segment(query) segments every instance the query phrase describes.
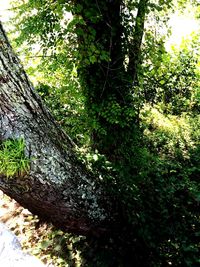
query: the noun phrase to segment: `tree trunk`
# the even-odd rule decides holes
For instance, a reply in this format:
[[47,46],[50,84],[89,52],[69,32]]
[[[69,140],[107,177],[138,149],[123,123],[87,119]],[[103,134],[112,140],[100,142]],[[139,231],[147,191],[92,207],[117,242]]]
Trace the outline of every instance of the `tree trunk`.
[[32,212],[47,219],[66,230],[77,233],[84,234],[98,234],[109,231],[110,226],[115,221],[111,199],[105,192],[102,182],[99,178],[92,175],[86,169],[77,159],[75,151],[75,146],[68,136],[63,133],[41,101],[39,97],[29,81],[17,57],[13,52],[1,24],[0,27],[0,142],[10,138],[14,139],[23,138],[25,142],[25,155],[30,158],[30,171],[23,175],[7,178],[5,174],[0,173],[0,189]]
[[138,66],[140,65],[141,61],[141,51],[142,39],[144,34],[145,18],[148,12],[148,4],[149,0],[140,0],[138,4],[138,8],[136,18],[135,25],[134,29],[133,40],[129,45],[130,46],[129,51],[129,57],[128,72],[131,77],[133,77],[133,83],[134,85],[138,85]]
[[[79,58],[78,73],[83,91],[86,101],[86,108],[88,116],[88,126],[91,131],[91,147],[100,153],[105,155],[110,162],[119,164],[119,162],[122,157],[120,153],[122,151],[119,147],[127,133],[133,134],[129,126],[135,123],[134,118],[131,123],[127,118],[127,109],[134,109],[133,104],[132,93],[130,89],[132,85],[124,63],[126,59],[126,54],[123,47],[124,30],[122,20],[123,20],[122,11],[123,0],[100,0],[95,5],[93,0],[76,0],[75,10],[74,15],[82,17],[83,21],[76,25],[76,34],[77,34]],[[94,61],[90,59],[92,54],[94,57]],[[96,49],[92,49],[93,45]]]

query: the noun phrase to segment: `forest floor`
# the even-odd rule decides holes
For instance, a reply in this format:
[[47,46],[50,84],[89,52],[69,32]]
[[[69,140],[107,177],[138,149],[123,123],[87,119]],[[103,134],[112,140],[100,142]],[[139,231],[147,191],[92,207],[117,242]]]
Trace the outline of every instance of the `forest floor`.
[[18,203],[0,191],[0,222],[4,223],[17,237],[21,244],[24,252],[35,256],[44,263],[48,267],[125,267],[140,266],[135,263],[135,254],[129,251],[126,247],[126,243],[116,243],[113,239],[109,237],[105,239],[97,239],[93,237],[89,237],[79,236],[68,233],[66,233],[55,227],[51,224],[40,220],[39,218],[23,207]]
[[80,253],[79,246],[87,246],[86,242],[84,237],[67,234],[60,230],[45,222],[41,222],[37,216],[35,216],[26,209],[19,205],[17,202],[6,195],[0,190],[0,222],[5,223],[8,228],[17,236],[21,244],[24,251],[36,256],[38,258],[44,263],[48,266],[63,267],[76,267],[85,266],[81,258]]

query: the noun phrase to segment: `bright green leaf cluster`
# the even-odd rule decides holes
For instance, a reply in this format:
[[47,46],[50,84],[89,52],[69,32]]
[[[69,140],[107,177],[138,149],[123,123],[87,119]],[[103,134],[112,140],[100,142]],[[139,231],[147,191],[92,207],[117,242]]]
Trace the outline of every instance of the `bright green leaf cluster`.
[[4,141],[0,146],[0,174],[4,174],[8,177],[12,177],[12,176],[21,174],[28,171],[29,167],[30,161],[24,154],[25,144],[23,139],[11,139]]

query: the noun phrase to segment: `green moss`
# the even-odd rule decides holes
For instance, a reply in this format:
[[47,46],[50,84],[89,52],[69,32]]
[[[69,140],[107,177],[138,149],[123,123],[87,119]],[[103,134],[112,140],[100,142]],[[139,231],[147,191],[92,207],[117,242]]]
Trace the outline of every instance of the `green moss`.
[[7,176],[7,177],[11,177],[15,175],[19,175],[23,173],[28,171],[30,163],[30,160],[25,156],[24,152],[25,148],[25,144],[23,139],[10,139],[5,141],[0,144],[0,174],[3,174]]

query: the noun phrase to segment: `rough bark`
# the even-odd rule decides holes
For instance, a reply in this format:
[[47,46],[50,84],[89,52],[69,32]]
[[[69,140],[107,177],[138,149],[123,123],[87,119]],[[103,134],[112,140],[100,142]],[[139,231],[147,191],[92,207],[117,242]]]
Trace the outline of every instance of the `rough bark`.
[[108,230],[109,226],[114,219],[112,212],[112,207],[110,199],[106,196],[105,191],[98,177],[93,177],[80,163],[77,159],[74,150],[74,145],[68,136],[64,134],[45,107],[29,81],[25,72],[17,57],[14,53],[10,45],[1,24],[0,27],[0,141],[12,138],[24,138],[26,146],[25,152],[26,156],[30,158],[31,163],[29,172],[23,175],[7,178],[2,172],[0,175],[0,189],[26,207],[31,211],[51,221],[55,224],[69,231],[84,234],[98,234]]

